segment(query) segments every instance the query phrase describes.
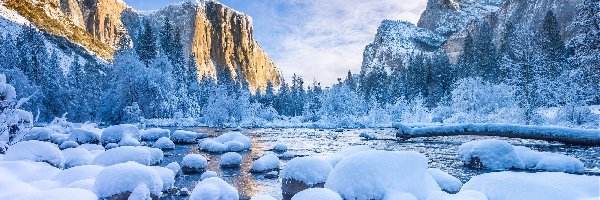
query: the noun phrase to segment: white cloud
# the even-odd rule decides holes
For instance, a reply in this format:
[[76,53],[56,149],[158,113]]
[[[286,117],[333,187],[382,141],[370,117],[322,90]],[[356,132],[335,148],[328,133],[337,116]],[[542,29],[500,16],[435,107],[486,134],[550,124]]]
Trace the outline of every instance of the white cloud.
[[[259,36],[264,37],[259,39],[263,44],[265,40],[269,40],[266,47],[288,80],[294,73],[303,76],[306,82],[310,82],[314,79],[326,85],[334,83],[338,77],[344,77],[349,69],[354,73],[359,73],[362,61],[362,54],[365,46],[372,40],[381,21],[385,19],[404,20],[417,23],[420,16],[426,5],[426,0],[291,0],[275,0],[275,3],[263,4],[259,3],[255,5],[264,8],[264,16],[260,16],[261,20],[254,23],[267,23],[269,25],[261,24],[260,28],[269,28],[268,33]],[[269,9],[262,6],[276,6]],[[257,31],[262,33],[266,30]]]

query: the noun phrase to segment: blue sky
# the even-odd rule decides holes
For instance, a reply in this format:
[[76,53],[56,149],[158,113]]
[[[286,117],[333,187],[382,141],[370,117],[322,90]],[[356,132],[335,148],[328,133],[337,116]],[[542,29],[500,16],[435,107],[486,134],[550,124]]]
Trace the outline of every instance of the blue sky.
[[[359,73],[362,61],[362,53],[366,45],[371,42],[381,21],[385,19],[404,20],[416,23],[421,13],[425,8],[427,0],[220,0],[221,3],[252,16],[254,23],[255,36],[259,43],[282,70],[287,81],[294,73],[303,76],[306,83],[310,83],[314,80],[329,85],[336,82],[337,77],[344,77],[349,69],[354,73]],[[182,0],[124,0],[127,4],[138,10],[156,10],[173,3],[182,2]]]

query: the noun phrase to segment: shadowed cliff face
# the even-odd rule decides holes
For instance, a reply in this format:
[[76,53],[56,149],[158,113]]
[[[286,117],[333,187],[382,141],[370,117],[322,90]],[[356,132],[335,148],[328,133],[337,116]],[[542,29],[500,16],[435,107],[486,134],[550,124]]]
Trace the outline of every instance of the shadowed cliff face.
[[278,86],[281,76],[277,67],[253,38],[252,18],[219,3],[209,2],[195,4],[187,3],[170,6],[159,11],[151,13],[135,11],[123,3],[117,0],[0,0],[10,9],[15,10],[28,19],[41,29],[52,34],[61,36],[106,60],[111,60],[121,38],[134,39],[143,28],[141,22],[144,17],[149,18],[157,33],[164,24],[164,19],[169,18],[175,30],[180,31],[186,59],[193,55],[197,63],[199,78],[206,76],[217,78],[219,73],[228,72],[233,78],[246,83],[252,91],[264,90],[269,81]]

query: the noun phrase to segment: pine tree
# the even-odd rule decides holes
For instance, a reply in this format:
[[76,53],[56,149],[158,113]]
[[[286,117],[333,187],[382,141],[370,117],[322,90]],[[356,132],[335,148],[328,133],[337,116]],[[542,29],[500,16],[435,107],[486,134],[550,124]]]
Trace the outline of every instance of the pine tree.
[[478,63],[477,52],[476,46],[475,46],[473,37],[470,32],[465,38],[463,48],[458,60],[456,69],[454,77],[462,78],[473,77],[479,75],[476,73]]
[[145,19],[144,28],[144,29],[140,34],[138,38],[138,45],[136,49],[137,52],[142,62],[147,66],[149,65],[153,58],[154,59],[158,54],[158,48],[156,44],[157,39],[156,38],[152,27],[149,21]]
[[498,68],[497,64],[496,55],[496,50],[495,45],[493,42],[493,32],[492,28],[490,24],[485,22],[480,25],[479,30],[479,34],[477,40],[475,44],[475,57],[472,58],[475,60],[471,60],[475,65],[473,66],[476,73],[475,75],[481,77],[485,80],[495,82],[499,82],[499,74],[496,73]]
[[304,83],[303,78],[295,74],[292,77],[291,98],[292,102],[291,103],[291,112],[292,116],[298,116],[302,115],[305,102],[305,91],[303,85]]
[[356,81],[354,79],[352,72],[349,70],[346,77],[345,81],[344,81],[348,86],[351,90],[356,91],[357,87]]
[[600,0],[585,0],[584,3],[578,6],[579,14],[572,25],[579,30],[569,42],[568,47],[573,52],[573,56],[569,59],[575,64],[576,69],[582,71],[582,86],[586,88],[586,92],[594,104],[600,104],[600,65],[597,63],[600,63],[600,25]]

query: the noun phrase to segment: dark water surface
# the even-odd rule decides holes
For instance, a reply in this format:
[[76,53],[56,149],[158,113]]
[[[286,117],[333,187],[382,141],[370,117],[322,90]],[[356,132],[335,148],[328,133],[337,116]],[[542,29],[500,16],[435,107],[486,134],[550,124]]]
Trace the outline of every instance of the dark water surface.
[[[162,166],[175,162],[181,163],[183,157],[189,153],[196,153],[204,155],[209,161],[208,170],[217,172],[218,176],[238,189],[241,199],[248,199],[254,195],[265,194],[281,199],[281,178],[271,179],[265,178],[263,174],[255,174],[249,173],[253,161],[269,151],[274,144],[286,144],[289,148],[288,150],[300,156],[308,156],[315,155],[324,156],[331,155],[348,146],[365,145],[379,150],[400,151],[417,151],[429,157],[429,168],[438,168],[458,178],[464,182],[468,181],[471,177],[491,171],[473,169],[464,167],[457,154],[458,148],[462,143],[477,140],[495,138],[505,140],[514,145],[528,147],[538,151],[560,153],[580,159],[587,169],[585,174],[600,175],[600,147],[563,145],[559,143],[525,139],[513,139],[497,137],[467,136],[459,136],[418,138],[400,141],[395,139],[395,129],[357,129],[338,132],[331,130],[299,129],[245,129],[241,131],[252,139],[252,151],[242,153],[243,158],[242,165],[239,169],[222,169],[219,164],[219,155],[210,154],[199,150],[197,145],[178,145],[176,150],[165,151],[165,157]],[[196,175],[182,175],[176,182],[176,188],[189,188],[190,194],[196,184],[200,179],[201,173]],[[191,129],[199,132],[208,133],[212,138],[228,131],[217,131],[207,128]],[[363,131],[377,136],[378,140],[363,140],[359,136]],[[188,198],[175,195],[165,195],[161,199],[167,200],[184,199]],[[286,160],[281,160],[281,166],[285,166]]]

